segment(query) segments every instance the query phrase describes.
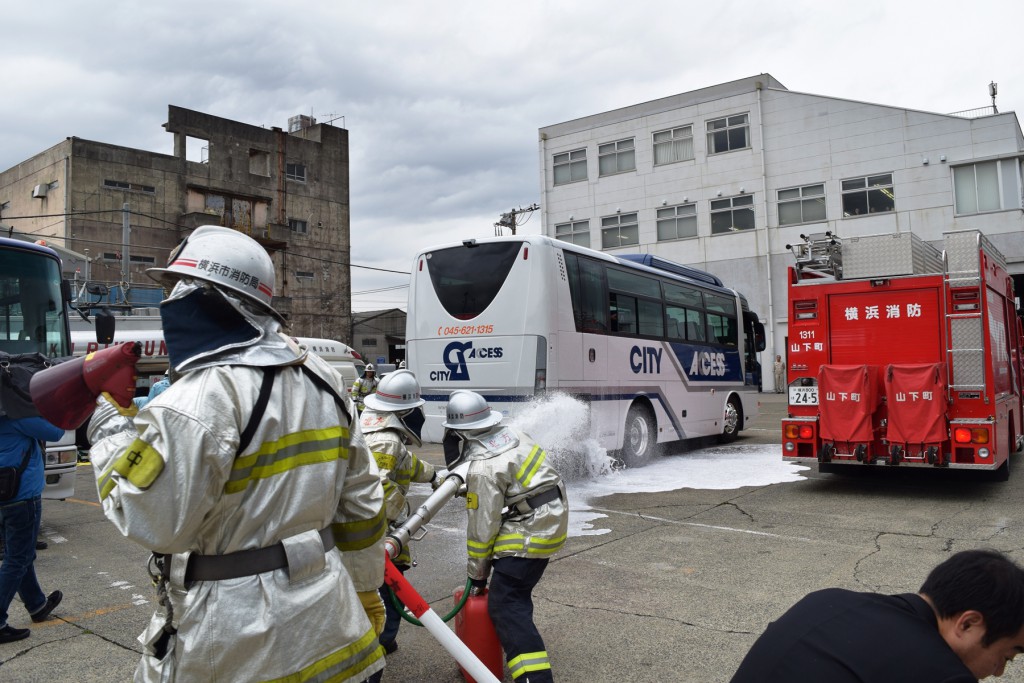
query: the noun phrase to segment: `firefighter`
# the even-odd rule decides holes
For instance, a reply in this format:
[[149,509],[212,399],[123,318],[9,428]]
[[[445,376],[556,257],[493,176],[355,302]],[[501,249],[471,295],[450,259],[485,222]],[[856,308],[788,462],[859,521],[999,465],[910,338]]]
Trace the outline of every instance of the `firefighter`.
[[776,355],[773,367],[775,391],[775,393],[783,393],[785,388],[785,364],[782,359],[781,355]]
[[[400,523],[406,504],[406,496],[411,482],[430,483],[435,490],[441,481],[433,465],[419,458],[407,449],[408,445],[423,446],[418,433],[423,421],[421,405],[425,402],[420,396],[420,388],[414,374],[407,370],[399,370],[389,374],[379,382],[376,392],[365,398],[365,408],[360,417],[361,429],[378,466],[385,497],[385,505],[388,524],[393,527]],[[387,613],[385,625],[379,639],[386,653],[390,654],[397,649],[396,639],[402,616],[392,601],[387,587],[382,584],[380,591]],[[412,566],[411,555],[407,545],[393,562],[403,574]]]
[[504,650],[511,675],[517,683],[549,682],[553,680],[549,659],[542,639],[533,621],[532,591],[542,577],[549,560],[563,545],[567,536],[568,508],[564,486],[559,475],[547,460],[545,451],[526,434],[502,423],[502,414],[492,410],[481,395],[468,391],[455,391],[449,398],[446,412],[445,457],[449,468],[467,459],[466,486],[468,575],[472,583],[471,594],[480,594],[486,591],[489,577],[488,610]]
[[364,402],[366,397],[376,392],[378,385],[375,368],[374,364],[366,364],[363,376],[355,380],[352,387],[351,396],[356,405],[357,410],[361,413],[364,408]]
[[382,541],[386,528],[382,491],[376,467],[337,387],[343,379],[315,355],[304,353],[281,329],[283,318],[271,306],[275,276],[272,260],[255,240],[228,228],[205,226],[196,229],[172,254],[168,267],[148,272],[171,289],[160,310],[170,363],[172,385],[136,414],[101,396],[88,428],[99,493],[105,514],[124,535],[154,552],[150,565],[160,605],[140,640],[145,646],[135,681],[199,681],[305,680],[317,671],[330,671],[338,681],[362,681],[384,667],[383,653],[368,614],[384,615],[377,589],[383,580]]

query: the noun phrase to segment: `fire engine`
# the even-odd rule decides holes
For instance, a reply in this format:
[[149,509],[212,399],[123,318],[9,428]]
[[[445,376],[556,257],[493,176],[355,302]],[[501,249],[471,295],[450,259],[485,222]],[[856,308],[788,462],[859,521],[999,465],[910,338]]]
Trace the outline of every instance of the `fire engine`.
[[843,466],[870,465],[936,467],[991,470],[999,481],[1009,477],[1009,454],[1022,447],[1022,380],[1024,336],[1016,310],[1013,283],[1004,258],[979,231],[945,232],[941,251],[909,232],[841,239],[831,232],[805,236],[802,243],[790,246],[797,264],[789,269],[787,359],[788,416],[782,420],[783,460],[818,464],[820,472],[837,472]]

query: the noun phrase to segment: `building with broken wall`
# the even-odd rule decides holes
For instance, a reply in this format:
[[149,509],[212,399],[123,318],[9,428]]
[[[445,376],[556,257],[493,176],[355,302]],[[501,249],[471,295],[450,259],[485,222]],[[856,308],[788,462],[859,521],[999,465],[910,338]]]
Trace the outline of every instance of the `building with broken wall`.
[[[0,221],[6,234],[41,239],[64,250],[66,275],[73,280],[100,282],[114,289],[111,298],[138,306],[154,306],[163,293],[143,271],[149,267],[165,265],[170,251],[197,226],[207,224],[227,226],[253,237],[270,252],[277,272],[274,306],[288,318],[292,335],[346,340],[351,324],[349,164],[348,131],[302,115],[290,118],[288,130],[250,125],[171,105],[165,129],[174,136],[173,154],[168,155],[71,137],[0,174]],[[200,152],[196,159],[189,158],[191,150]]]

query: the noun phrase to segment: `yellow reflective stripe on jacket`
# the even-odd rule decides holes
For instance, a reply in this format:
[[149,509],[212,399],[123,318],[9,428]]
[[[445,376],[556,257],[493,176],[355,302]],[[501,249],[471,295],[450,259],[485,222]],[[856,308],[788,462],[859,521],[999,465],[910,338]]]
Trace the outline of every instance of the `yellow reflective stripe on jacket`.
[[225,493],[234,493],[242,491],[254,480],[268,478],[299,466],[327,462],[340,458],[347,459],[348,455],[347,448],[342,445],[347,442],[349,434],[348,429],[338,426],[325,429],[305,430],[286,435],[274,441],[264,443],[255,454],[240,457],[235,460],[229,480],[225,486]]
[[397,464],[395,456],[385,453],[378,452],[374,451],[373,455],[379,469],[384,470],[394,470]]
[[371,546],[383,537],[387,529],[387,521],[383,504],[379,511],[373,518],[349,522],[337,522],[331,524],[336,546],[340,551],[352,551],[364,549]]
[[165,468],[165,461],[162,455],[150,444],[140,439],[135,439],[121,456],[117,458],[99,478],[101,500],[107,498],[118,482],[112,477],[113,471],[118,473],[140,489],[148,489]]
[[353,643],[325,657],[295,673],[283,677],[267,680],[262,683],[333,683],[348,680],[367,668],[383,656],[383,649],[379,645],[375,632],[371,628],[366,634]]
[[545,650],[536,652],[524,653],[508,661],[508,666],[511,676],[515,679],[526,673],[551,669],[548,655]]
[[533,537],[530,540],[527,549],[528,555],[550,555],[558,551],[565,543],[567,535],[563,534],[562,536],[552,539],[545,539]]
[[506,552],[517,553],[525,551],[528,556],[546,556],[555,553],[563,546],[566,539],[566,535],[551,539],[532,537],[526,543],[523,534],[507,534],[498,536],[492,548],[495,554]]
[[505,535],[499,535],[496,539],[493,546],[495,553],[502,552],[520,552],[523,548],[524,540],[524,536],[520,534],[507,534]]
[[467,552],[469,557],[479,559],[489,557],[492,553],[492,549],[494,545],[494,541],[483,543],[467,539]]
[[533,476],[534,476],[546,457],[545,451],[539,446],[534,446],[530,453],[518,471],[516,475],[517,480],[525,487],[529,486]]

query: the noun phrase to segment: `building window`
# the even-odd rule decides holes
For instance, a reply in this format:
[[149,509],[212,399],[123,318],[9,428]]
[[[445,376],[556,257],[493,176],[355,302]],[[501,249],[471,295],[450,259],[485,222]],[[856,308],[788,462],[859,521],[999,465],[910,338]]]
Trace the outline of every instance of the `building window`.
[[144,256],[130,255],[130,263],[136,264],[155,265],[155,258],[151,256]]
[[555,224],[555,238],[561,240],[580,246],[590,248],[590,237],[589,220]]
[[612,249],[624,246],[639,244],[638,223],[638,213],[633,213],[616,215],[602,218],[602,249]]
[[603,176],[635,170],[635,159],[634,138],[599,145],[599,176]]
[[[102,182],[104,187],[115,189],[129,190],[151,194],[155,194],[155,187],[153,186],[114,180],[106,179]],[[56,186],[56,183],[50,183],[51,188]]]
[[802,223],[822,221],[826,220],[825,195],[824,184],[812,185],[778,191],[778,203],[779,225],[789,225]]
[[362,346],[377,346],[377,338],[362,338]]
[[270,153],[266,151],[251,148],[249,151],[249,174],[270,177]]
[[664,241],[697,236],[698,230],[695,204],[691,203],[672,207],[661,208],[657,210],[657,241]]
[[711,234],[721,234],[746,230],[751,230],[755,228],[755,217],[752,195],[742,195],[724,199],[711,201]]
[[954,167],[953,171],[956,215],[969,214],[1015,208],[1021,208],[1021,185],[1019,175],[1019,162],[1015,159],[998,160]]
[[291,231],[300,234],[308,234],[308,225],[307,221],[303,220],[293,219],[288,219],[288,225]]
[[303,279],[312,280],[315,274],[311,271],[295,271],[295,277],[298,279]]
[[554,155],[553,159],[554,169],[554,184],[557,185],[574,182],[587,179],[587,172],[586,149],[582,149]]
[[749,119],[748,114],[739,114],[706,122],[708,143],[708,152],[712,154],[726,152],[749,147]]
[[653,133],[654,165],[659,165],[694,159],[692,126],[686,126]]
[[286,163],[286,178],[292,180],[303,182],[306,182],[306,169],[305,165],[296,163]]
[[895,210],[892,174],[881,174],[872,176],[843,180],[841,184],[843,216],[848,217]]

